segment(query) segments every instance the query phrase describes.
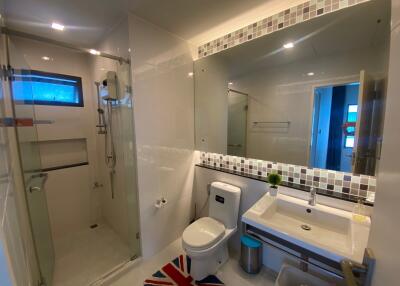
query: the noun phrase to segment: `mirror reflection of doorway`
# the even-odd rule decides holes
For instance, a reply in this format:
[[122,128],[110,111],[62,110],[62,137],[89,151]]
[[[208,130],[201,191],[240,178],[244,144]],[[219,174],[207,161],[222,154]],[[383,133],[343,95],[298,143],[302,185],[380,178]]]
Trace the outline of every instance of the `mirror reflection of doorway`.
[[314,89],[314,107],[310,159],[312,167],[348,172],[352,172],[352,157],[355,140],[355,128],[357,120],[359,88],[359,82],[340,85],[334,85],[318,87]]
[[231,89],[228,89],[228,147],[227,145],[228,154],[236,156],[246,157],[246,143],[247,121],[248,95],[245,93]]

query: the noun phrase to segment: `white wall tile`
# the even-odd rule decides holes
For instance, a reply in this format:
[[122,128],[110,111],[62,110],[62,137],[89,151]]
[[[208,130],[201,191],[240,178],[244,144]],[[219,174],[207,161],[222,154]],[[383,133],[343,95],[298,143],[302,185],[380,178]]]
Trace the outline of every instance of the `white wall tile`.
[[399,26],[400,24],[400,1],[398,0],[392,0],[392,27],[393,29]]
[[[373,285],[394,285],[398,284],[398,269],[400,269],[400,260],[398,254],[400,250],[399,240],[400,234],[399,228],[397,227],[400,214],[399,204],[400,200],[399,184],[400,180],[400,154],[398,148],[400,140],[400,135],[398,125],[400,118],[398,111],[400,107],[400,99],[399,95],[400,83],[398,79],[400,75],[400,25],[392,31],[391,38],[391,46],[388,89],[385,118],[384,137],[380,167],[377,179],[377,183],[379,187],[379,192],[376,196],[376,200],[372,219],[371,232],[369,242],[369,246],[373,250],[377,260],[376,267],[373,279]],[[392,5],[393,10],[392,13],[394,22],[399,21],[400,7],[400,0],[393,0]]]
[[81,166],[60,170],[50,171],[48,177],[45,187],[46,196],[47,200],[53,238],[56,240],[73,233],[78,232],[84,229],[88,229],[91,223],[91,210],[92,206],[91,195],[90,173],[89,166]]
[[[188,77],[188,73],[193,71],[193,65],[189,47],[187,43],[165,31],[131,15],[130,20],[130,36],[132,55],[134,105],[135,126],[137,146],[138,174],[141,232],[142,253],[145,258],[159,251],[181,235],[184,229],[189,224],[192,187],[193,183],[194,109],[193,78]],[[169,202],[163,209],[157,209],[153,206],[158,198],[165,197]]]

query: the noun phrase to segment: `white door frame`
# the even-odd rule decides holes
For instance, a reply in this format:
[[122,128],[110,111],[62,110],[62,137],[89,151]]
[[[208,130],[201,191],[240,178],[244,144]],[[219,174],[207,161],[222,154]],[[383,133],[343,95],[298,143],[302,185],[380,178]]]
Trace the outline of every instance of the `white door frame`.
[[311,143],[311,139],[313,124],[314,103],[315,99],[315,89],[323,87],[332,86],[332,87],[344,85],[360,81],[360,74],[355,74],[357,75],[353,75],[337,78],[330,79],[326,79],[322,80],[317,82],[319,83],[312,84],[312,89],[310,105],[311,105],[311,111],[309,115],[308,125],[308,132],[307,141],[308,139],[307,146],[308,144],[307,153],[307,166],[311,168],[312,168],[310,158],[310,156],[312,148]]

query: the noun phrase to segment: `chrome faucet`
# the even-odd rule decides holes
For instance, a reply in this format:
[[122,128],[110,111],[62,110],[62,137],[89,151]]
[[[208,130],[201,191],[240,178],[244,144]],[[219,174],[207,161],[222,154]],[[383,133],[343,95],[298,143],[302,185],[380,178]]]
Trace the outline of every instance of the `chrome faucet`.
[[311,188],[310,193],[310,198],[309,196],[308,204],[311,206],[315,206],[317,202],[316,203],[317,199],[317,192],[315,188]]

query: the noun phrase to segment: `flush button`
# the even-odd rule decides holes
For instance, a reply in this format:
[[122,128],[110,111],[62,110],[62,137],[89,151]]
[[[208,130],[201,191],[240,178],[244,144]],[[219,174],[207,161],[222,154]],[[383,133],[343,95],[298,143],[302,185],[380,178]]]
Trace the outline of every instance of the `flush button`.
[[224,198],[220,196],[216,195],[215,198],[216,201],[222,204],[224,204]]

